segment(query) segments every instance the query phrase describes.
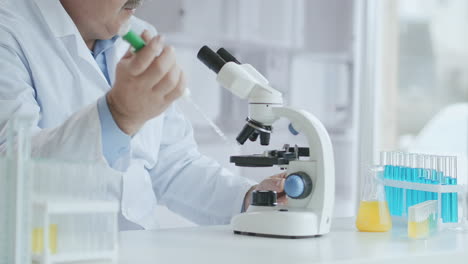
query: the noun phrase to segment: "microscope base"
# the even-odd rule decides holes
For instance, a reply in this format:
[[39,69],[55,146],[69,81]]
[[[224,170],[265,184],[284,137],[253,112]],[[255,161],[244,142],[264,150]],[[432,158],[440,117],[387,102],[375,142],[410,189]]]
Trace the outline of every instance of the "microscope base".
[[308,211],[296,211],[273,210],[269,211],[265,211],[249,212],[238,215],[233,218],[231,224],[235,234],[253,235],[258,236],[285,238],[304,238],[322,235],[329,232],[329,230],[320,232],[319,227],[319,218],[315,213]]

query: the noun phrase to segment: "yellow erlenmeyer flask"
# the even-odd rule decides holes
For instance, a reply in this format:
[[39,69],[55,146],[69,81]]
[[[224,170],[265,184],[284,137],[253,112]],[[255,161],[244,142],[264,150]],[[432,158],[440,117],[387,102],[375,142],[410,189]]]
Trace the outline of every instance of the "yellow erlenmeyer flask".
[[384,187],[379,183],[377,179],[384,171],[384,167],[375,167],[370,169],[363,179],[361,186],[361,198],[356,222],[356,226],[359,231],[366,232],[384,232],[389,231],[392,227],[392,223],[387,202],[385,199]]

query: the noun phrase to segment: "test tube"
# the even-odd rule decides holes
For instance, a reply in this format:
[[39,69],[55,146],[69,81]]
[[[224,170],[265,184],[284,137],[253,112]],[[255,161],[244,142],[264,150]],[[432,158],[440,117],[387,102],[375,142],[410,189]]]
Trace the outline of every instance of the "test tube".
[[[415,154],[409,154],[408,157],[409,161],[408,162],[408,169],[405,182],[406,181],[409,182],[412,182],[415,173],[416,167],[414,163],[415,158]],[[408,213],[408,209],[411,205],[412,207],[413,200],[412,202],[413,196],[413,192],[415,192],[411,189],[405,189],[406,197],[405,213]]]
[[[427,155],[422,155],[422,157],[420,160],[420,161],[422,164],[423,172],[423,176],[428,179],[430,184],[434,185],[438,185],[437,176],[432,174],[430,160],[431,162],[430,158],[427,158]],[[433,200],[438,200],[438,193],[436,192],[431,192],[430,195],[430,199]]]
[[[413,168],[411,177],[410,181],[413,182],[417,182],[417,180],[422,174],[423,176],[422,169],[422,164],[420,164],[420,160],[422,155],[417,154],[413,154],[411,159]],[[410,201],[410,205],[408,206],[412,206],[416,204],[416,200],[418,193],[418,191],[416,190],[411,190],[410,193],[411,198]]]
[[[456,185],[458,184],[457,179],[457,157],[455,156],[450,156],[452,157],[448,157],[449,164],[448,169],[449,167],[449,171],[450,185]],[[451,193],[450,195],[451,207],[451,222],[456,223],[458,223],[458,193]]]
[[[390,167],[389,172],[387,175],[388,179],[393,180],[395,179],[395,174],[397,173],[396,158],[396,152],[390,152],[389,154],[390,164],[389,169]],[[389,193],[389,201],[388,199],[389,208],[391,215],[396,215],[396,210],[395,212],[396,205],[395,188],[393,187],[388,187]]]
[[[380,154],[380,165],[384,167],[384,179],[389,179],[389,174],[393,173],[392,172],[392,166],[390,160],[390,153],[385,151],[381,151]],[[390,194],[390,187],[384,185],[385,195],[388,206],[392,206],[390,204],[391,195]]]
[[[445,167],[444,170],[444,174],[446,183],[448,186],[453,185],[453,179],[450,172],[450,157],[446,156],[444,157],[442,157],[443,163]],[[447,218],[448,222],[453,222],[453,214],[452,209],[453,211],[452,198],[452,193],[447,193],[446,198],[447,196],[447,203],[446,201],[447,207]]]
[[[442,221],[445,223],[449,222],[450,209],[449,198],[448,193],[444,192],[442,192],[441,196],[442,198],[441,203],[442,207],[441,210]],[[446,186],[448,182],[445,173],[446,169],[446,165],[444,161],[445,161],[443,157],[436,157],[437,170],[438,176],[442,185]]]
[[[417,169],[415,169],[414,180],[414,182],[418,182],[419,179],[423,179],[427,178],[428,173],[425,173],[424,168],[424,155],[420,154],[416,154],[414,162]],[[418,195],[418,191],[416,191],[415,194],[416,197]],[[416,204],[416,200],[415,203],[412,205]]]
[[[392,179],[396,181],[401,181],[401,177],[403,173],[403,157],[402,152],[394,152],[393,155],[394,168],[393,172]],[[401,202],[400,199],[400,188],[396,187],[392,187],[392,190],[394,215],[398,216],[402,215],[400,213]]]
[[[426,173],[424,173],[424,170],[421,170],[418,174],[419,179],[421,179],[421,182],[424,184],[432,184],[432,178],[430,174]],[[422,202],[428,201],[429,200],[433,200],[434,194],[433,192],[425,191],[423,193],[423,198]],[[421,165],[423,168],[425,161],[424,159],[421,159],[422,164]]]
[[382,166],[388,165],[386,164],[386,160],[387,152],[385,151],[381,151],[380,154],[380,159],[379,164]]
[[[409,167],[409,158],[408,153],[402,152],[400,157],[401,161],[401,168],[400,172],[401,172],[399,180],[400,182],[406,181]],[[404,205],[404,196],[405,192],[404,188],[399,188],[398,192],[399,202],[399,215],[401,216],[405,210]]]

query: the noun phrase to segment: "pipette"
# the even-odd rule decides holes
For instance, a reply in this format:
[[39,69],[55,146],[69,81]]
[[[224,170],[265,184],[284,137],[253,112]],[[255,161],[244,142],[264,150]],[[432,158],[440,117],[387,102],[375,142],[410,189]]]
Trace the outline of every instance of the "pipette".
[[128,23],[123,25],[119,31],[118,35],[120,36],[132,46],[134,50],[134,52],[137,52],[143,48],[146,44],[144,40],[130,28],[130,26]]
[[[135,53],[142,49],[146,44],[144,40],[129,27],[131,26],[127,23],[121,27],[118,34],[133,47],[133,50]],[[189,89],[185,88],[182,98],[185,98],[196,110],[208,123],[217,134],[221,137],[224,142],[229,142],[225,135],[222,131],[201,109],[190,97],[191,93]]]
[[[143,40],[141,36],[134,32],[131,28],[129,23],[125,23],[127,24],[122,25],[118,33],[119,37],[120,36],[133,47],[133,50],[135,53],[139,51],[146,46],[146,42]],[[184,93],[182,97],[184,98],[188,98],[191,94],[188,88],[185,88]]]

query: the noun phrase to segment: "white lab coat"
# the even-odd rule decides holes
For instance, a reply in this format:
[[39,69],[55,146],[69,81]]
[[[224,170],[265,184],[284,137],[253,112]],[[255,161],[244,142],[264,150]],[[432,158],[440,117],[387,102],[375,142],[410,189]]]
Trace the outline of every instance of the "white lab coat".
[[[33,156],[106,163],[102,150],[100,122],[97,109],[97,99],[104,95],[110,87],[71,19],[57,0],[1,0],[0,5],[0,110],[2,114],[28,114],[36,119],[32,147]],[[157,227],[156,204],[161,203],[167,205],[170,209],[200,224],[215,224],[228,223],[233,215],[240,212],[245,193],[255,183],[243,178],[232,175],[213,160],[200,154],[194,141],[191,125],[172,105],[165,113],[147,122],[131,141],[131,151],[119,159],[115,168],[122,171],[120,184],[108,189],[110,193],[121,199],[121,229],[145,228],[152,229]],[[110,79],[114,81],[116,65],[129,46],[119,39],[108,62]],[[135,18],[132,22],[132,28],[138,32],[146,28],[152,32],[157,32],[148,24]],[[0,148],[4,149],[5,123],[0,123]]]

